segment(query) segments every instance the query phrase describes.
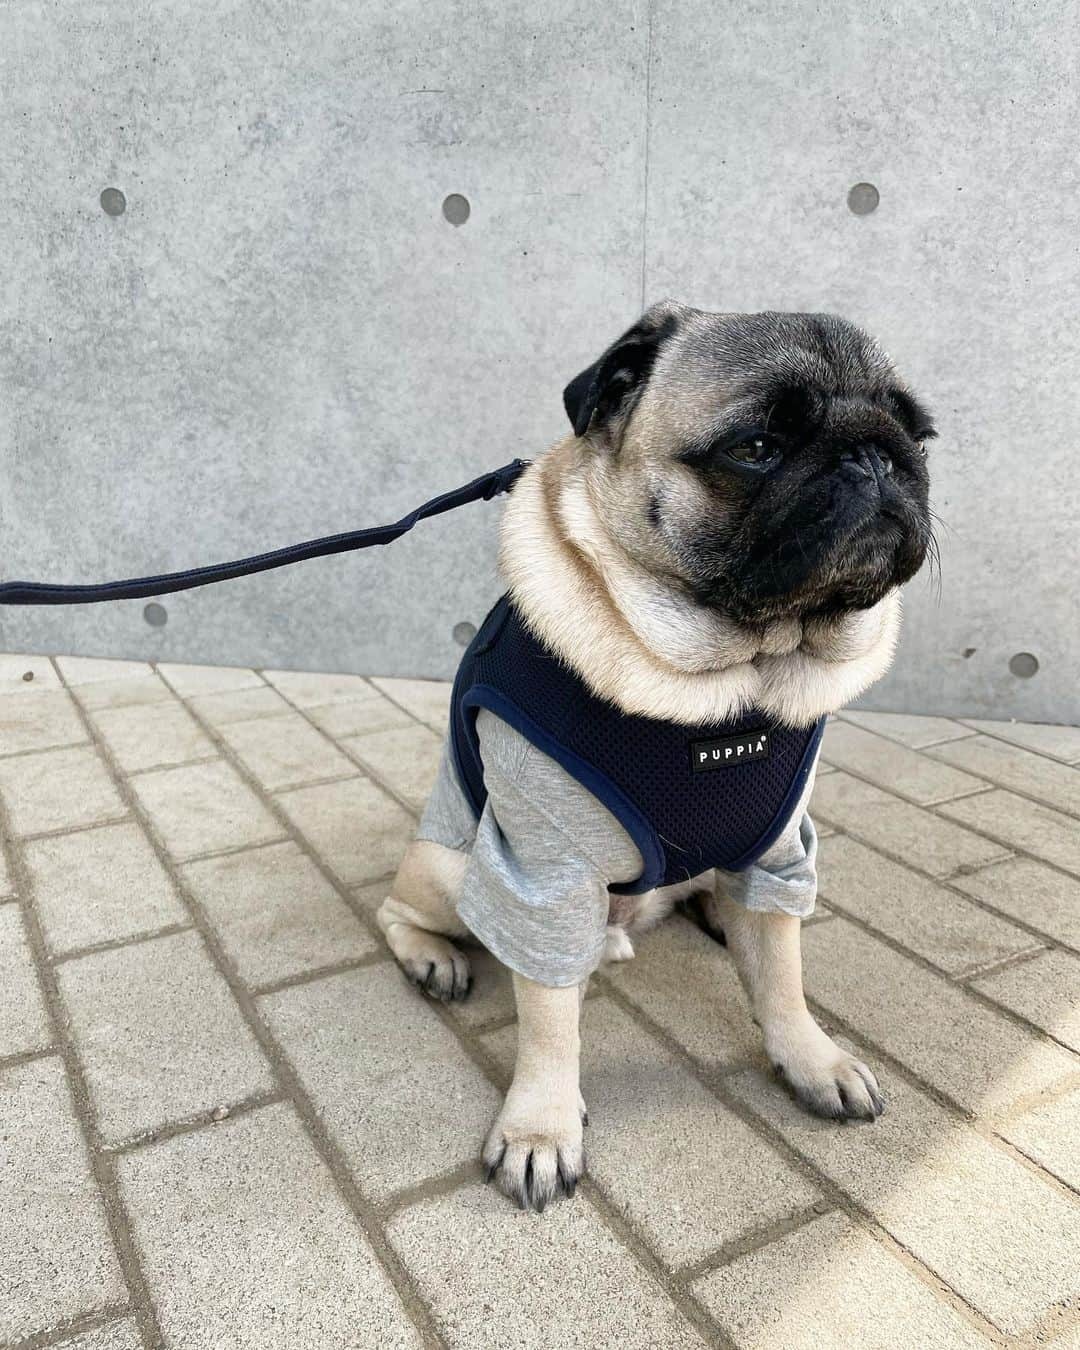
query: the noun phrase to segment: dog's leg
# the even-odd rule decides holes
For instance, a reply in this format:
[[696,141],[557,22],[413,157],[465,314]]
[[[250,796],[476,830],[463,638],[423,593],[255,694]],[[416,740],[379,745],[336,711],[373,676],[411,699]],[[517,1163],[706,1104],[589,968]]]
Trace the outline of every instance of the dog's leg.
[[583,1147],[584,1105],[579,1092],[579,1010],[581,995],[578,987],[554,988],[540,985],[515,973],[513,978],[518,1017],[518,1048],[513,1081],[498,1117],[484,1145],[483,1157],[488,1179],[496,1178],[500,1188],[522,1207],[541,1211],[560,1189],[571,1197],[585,1166]]
[[463,937],[469,932],[457,917],[456,905],[468,859],[466,854],[429,841],[417,840],[410,844],[391,888],[391,892],[378,911],[377,920],[392,951],[409,980],[439,1000],[464,999],[472,987],[469,961],[445,935]]
[[798,1101],[813,1113],[835,1119],[855,1118],[873,1119],[885,1109],[876,1078],[869,1067],[837,1045],[817,1024],[805,1004],[801,968],[800,919],[785,914],[752,912],[719,892],[706,904],[713,927],[723,930],[754,1014],[764,1036],[766,1051],[775,1070],[789,1083]]

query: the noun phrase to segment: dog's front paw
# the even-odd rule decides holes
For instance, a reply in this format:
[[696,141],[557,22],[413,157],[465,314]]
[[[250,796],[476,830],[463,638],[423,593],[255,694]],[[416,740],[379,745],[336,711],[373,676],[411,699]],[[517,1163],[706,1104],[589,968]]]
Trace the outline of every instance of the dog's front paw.
[[585,1169],[582,1129],[587,1118],[580,1092],[553,1092],[548,1085],[529,1084],[519,1088],[516,1082],[510,1089],[502,1109],[485,1142],[482,1154],[486,1181],[495,1180],[501,1190],[522,1208],[541,1212],[560,1191],[571,1198]]
[[834,1042],[808,1015],[797,1023],[767,1038],[767,1051],[774,1070],[791,1088],[796,1100],[813,1114],[836,1120],[854,1119],[873,1120],[885,1110],[885,1103],[875,1076],[869,1067]]

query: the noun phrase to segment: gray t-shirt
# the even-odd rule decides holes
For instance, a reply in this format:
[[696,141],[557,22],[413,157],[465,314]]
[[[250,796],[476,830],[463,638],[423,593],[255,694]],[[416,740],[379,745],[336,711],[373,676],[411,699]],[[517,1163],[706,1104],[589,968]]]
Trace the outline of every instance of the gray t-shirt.
[[[462,792],[446,745],[438,775],[421,821],[417,837],[471,854],[458,904],[459,916],[478,939],[506,965],[535,982],[557,987],[581,984],[596,967],[602,955],[609,912],[608,885],[635,879],[644,865],[632,838],[606,807],[558,764],[489,710],[482,709],[476,721],[488,799],[478,822]],[[815,778],[813,774],[781,837],[758,862],[742,872],[716,872],[725,893],[749,909],[806,917],[813,911],[816,892],[816,833],[806,809]]]

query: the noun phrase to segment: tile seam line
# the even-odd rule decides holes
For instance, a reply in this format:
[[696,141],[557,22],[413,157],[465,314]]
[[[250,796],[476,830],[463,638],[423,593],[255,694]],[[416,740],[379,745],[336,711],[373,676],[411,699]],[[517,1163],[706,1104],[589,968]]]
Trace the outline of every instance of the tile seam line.
[[73,1337],[85,1335],[110,1326],[124,1319],[135,1316],[135,1308],[129,1303],[109,1306],[98,1312],[86,1314],[55,1324],[51,1327],[16,1340],[3,1343],[3,1350],[43,1350],[47,1347],[68,1345]]
[[[1060,939],[995,906],[981,897],[968,893],[955,884],[958,877],[975,875],[1018,858],[1023,858],[1052,867],[1034,856],[1012,851],[969,870],[955,870],[951,873],[939,875],[927,871],[899,853],[893,852],[870,840],[868,836],[853,832],[851,827],[838,827],[819,813],[819,817],[837,832],[824,840],[847,838],[883,859],[893,862],[920,878],[946,889],[982,910],[1003,920],[1040,941],[1045,947],[1080,955],[1080,947],[1071,947]],[[1057,868],[1053,870],[1070,881],[1077,881],[1076,877]],[[819,897],[824,905],[837,904],[822,893]]]
[[126,813],[121,816],[111,817],[87,824],[70,827],[63,827],[50,830],[28,833],[21,836],[21,843],[24,845],[44,840],[56,839],[71,835],[79,835],[116,826],[135,823],[130,813]]
[[[881,782],[870,777],[860,769],[841,764],[829,758],[826,750],[823,745],[821,760],[833,770],[900,801],[921,810],[930,811],[939,806],[984,795],[999,788],[998,784],[990,781],[978,780],[980,785],[930,802],[921,801],[892,785],[886,786]],[[975,774],[966,776],[974,778]],[[947,765],[941,767],[953,767]]]
[[980,966],[970,967],[956,976],[957,982],[965,987],[978,980],[990,978],[1019,966],[1025,965],[1056,950],[1070,954],[1067,948],[1055,948],[1044,943],[1006,957],[994,962],[987,962]]
[[[911,961],[924,970],[944,980],[957,989],[967,993],[989,1010],[1002,1015],[1007,1020],[1034,1034],[1039,1040],[1059,1046],[1077,1061],[1077,1070],[1080,1071],[1080,1053],[1049,1031],[966,983],[966,975],[955,976],[934,964],[922,955],[860,917],[848,911],[839,902],[823,897],[824,901],[835,909],[836,915],[901,956]],[[1024,951],[1016,956],[1036,957],[1048,949],[1044,947],[1031,953]]]
[[[292,709],[332,747],[339,753],[343,754],[355,765],[358,772],[341,781],[351,781],[356,777],[366,778],[373,783],[407,813],[414,822],[418,822],[422,813],[411,804],[376,771],[363,762],[350,748],[339,742],[312,720],[307,711],[294,703],[284,694],[278,691]],[[430,730],[427,725],[415,717],[394,700],[384,695],[396,707],[411,718],[415,724]],[[275,790],[283,795],[287,791],[298,791],[309,785],[303,785],[299,788]]]
[[[608,995],[649,1034],[685,1065],[711,1094],[786,1161],[816,1186],[822,1196],[868,1231],[879,1241],[884,1234],[896,1249],[905,1253],[914,1272],[937,1300],[958,1311],[984,1335],[1000,1343],[1003,1335],[998,1328],[931,1267],[923,1262],[894,1236],[874,1213],[859,1202],[797,1147],[789,1142],[767,1116],[761,1115],[725,1086],[724,1075],[715,1073],[702,1064],[671,1035],[620,990],[604,981]],[[906,1068],[900,1076],[910,1081],[914,1077]],[[948,1113],[955,1118],[959,1113],[951,1106]],[[926,1093],[926,1087],[917,1081],[913,1084]],[[852,1036],[857,1044],[864,1043],[860,1037]]]
[[290,1107],[292,1103],[280,1087],[232,1101],[222,1101],[219,1106],[227,1112],[220,1120],[215,1120],[212,1115],[219,1107],[185,1119],[174,1121],[148,1131],[121,1139],[103,1146],[113,1158],[121,1157],[163,1144],[184,1135],[211,1130],[218,1125],[276,1105]]
[[[860,1050],[884,1064],[902,1081],[927,1097],[952,1117],[955,1126],[967,1128],[980,1135],[998,1151],[1023,1161],[1027,1170],[1052,1189],[1074,1200],[1074,1193],[1060,1178],[1025,1155],[997,1132],[999,1126],[1021,1117],[1033,1109],[1033,1101],[1021,1097],[1018,1105],[980,1114],[965,1107],[948,1094],[925,1081],[908,1065],[870,1036],[859,1030],[816,1000],[808,998],[806,1003],[818,1020],[824,1022],[855,1043]],[[1069,1096],[1080,1087],[1080,1077],[1070,1077],[1045,1093],[1034,1094],[1037,1102],[1050,1101],[1055,1102]]]
[[[676,1280],[642,1235],[620,1212],[597,1181],[586,1172],[578,1188],[589,1200],[600,1221],[627,1255],[670,1300],[686,1321],[705,1337],[706,1343],[720,1350],[737,1350],[735,1343],[704,1308],[692,1293]],[[446,1006],[432,1001],[431,1006],[444,1024],[448,1026],[463,1050],[500,1092],[506,1093],[510,1077],[480,1037],[473,1030],[457,1020]],[[507,1206],[513,1203],[504,1197]]]
[[854,718],[860,714],[892,716],[934,716],[930,714],[910,714],[880,713],[876,710],[845,707],[837,711],[835,715],[837,719],[848,723],[894,744],[921,754],[930,749],[973,737],[979,733],[954,718],[945,718],[961,731],[960,735],[931,741],[919,746],[914,746],[883,730],[865,727]]
[[[248,989],[182,874],[182,863],[173,864],[163,847],[159,853],[191,914],[214,962],[292,1108],[315,1153],[334,1184],[346,1208],[366,1240],[374,1258],[395,1293],[404,1314],[427,1347],[445,1349],[446,1345],[434,1314],[406,1266],[390,1244],[373,1201],[364,1193],[327,1126],[322,1122],[299,1073],[271,1029],[258,1004],[258,998]],[[309,859],[365,930],[377,940],[381,939],[373,920],[329,868],[271,795],[262,787],[217,730],[189,706],[189,711],[220,751],[223,759],[273,816],[287,837],[282,842],[291,841]]]
[[142,931],[97,943],[58,952],[50,952],[48,956],[49,963],[54,969],[69,962],[112,952],[130,947],[143,945],[147,943],[192,931],[194,925],[189,921],[171,923],[155,929]]
[[[966,727],[975,735],[983,735],[1003,743],[1019,751],[1031,754],[1039,758],[1065,767],[1080,768],[1080,759],[1072,760],[1065,760],[1043,751],[1024,745],[1003,736],[996,732],[971,726],[971,722],[980,719],[951,719]],[[1064,723],[1059,724],[1049,723],[1031,723],[1027,725],[1039,725],[1060,726],[1075,729],[1074,724]],[[937,742],[934,746],[944,744],[944,742]],[[1011,725],[1007,722],[1002,723],[998,725]]]
[[746,1256],[762,1250],[807,1227],[815,1221],[830,1214],[843,1213],[830,1201],[821,1200],[813,1203],[787,1217],[748,1231],[737,1238],[713,1249],[697,1260],[675,1267],[672,1271],[672,1278],[689,1287],[698,1281]]
[[[222,759],[238,776],[270,813],[283,834],[278,838],[229,850],[178,858],[175,865],[179,874],[195,864],[256,849],[266,849],[292,843],[315,868],[354,917],[381,948],[385,947],[384,939],[372,916],[352,891],[392,879],[397,871],[388,871],[377,877],[348,883],[341,879],[323,859],[304,833],[291,819],[275,795],[266,790],[217,730],[193,711],[193,715],[207,734],[220,747]],[[343,781],[356,781],[352,778]]]
[[76,741],[48,745],[31,747],[23,750],[0,753],[0,763],[6,763],[39,755],[81,748],[89,744],[88,740],[84,739]]
[[[127,1293],[143,1344],[151,1350],[162,1342],[160,1322],[142,1264],[130,1217],[113,1162],[102,1145],[96,1109],[55,971],[49,963],[45,938],[35,904],[36,893],[24,855],[25,841],[17,838],[11,830],[6,802],[0,800],[0,844],[20,891],[20,913],[43,1001],[52,1026],[55,1044],[63,1070],[65,1086],[88,1165],[89,1177],[102,1208],[111,1251]],[[64,689],[68,688],[54,659],[49,661]],[[87,721],[80,707],[79,715],[87,727]]]
[[[988,841],[1010,850],[1018,856],[1024,856],[1041,863],[1076,882],[1080,879],[1080,868],[1072,871],[1044,856],[1034,853],[1022,845],[1004,840],[1003,836],[990,833],[987,829],[946,814],[941,808],[951,805],[959,798],[925,808],[943,820],[977,834]],[[1066,824],[1080,830],[1080,817],[1068,814],[1016,791],[993,784],[990,790],[1006,793],[1060,816]]]
[[[1047,796],[1040,796],[1030,790],[1017,786],[998,777],[987,775],[984,780],[990,790],[1003,791],[1053,811],[1071,821],[1080,822],[1080,806],[1075,810],[1061,804],[1059,800],[1052,800]],[[932,809],[981,795],[984,791],[974,791],[964,794],[928,804],[927,809]],[[1080,771],[1074,766],[1064,764],[1059,761],[1046,761],[1057,764],[1059,768],[1077,774],[1077,784],[1080,785]],[[953,768],[958,767],[935,757],[932,761]],[[1017,747],[1011,746],[1019,754],[1028,753]],[[970,774],[971,770],[959,770]]]

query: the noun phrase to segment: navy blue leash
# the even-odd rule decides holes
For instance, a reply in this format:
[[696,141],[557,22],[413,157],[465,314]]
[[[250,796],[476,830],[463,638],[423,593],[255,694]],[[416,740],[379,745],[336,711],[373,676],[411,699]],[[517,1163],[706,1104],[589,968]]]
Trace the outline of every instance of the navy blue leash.
[[247,558],[162,575],[86,585],[70,585],[16,581],[0,583],[0,605],[60,605],[95,603],[114,600],[145,598],[195,588],[296,563],[314,558],[391,543],[423,520],[478,500],[489,500],[510,490],[530,461],[517,460],[485,474],[460,487],[444,493],[419,506],[395,523],[337,534],[284,547]]

